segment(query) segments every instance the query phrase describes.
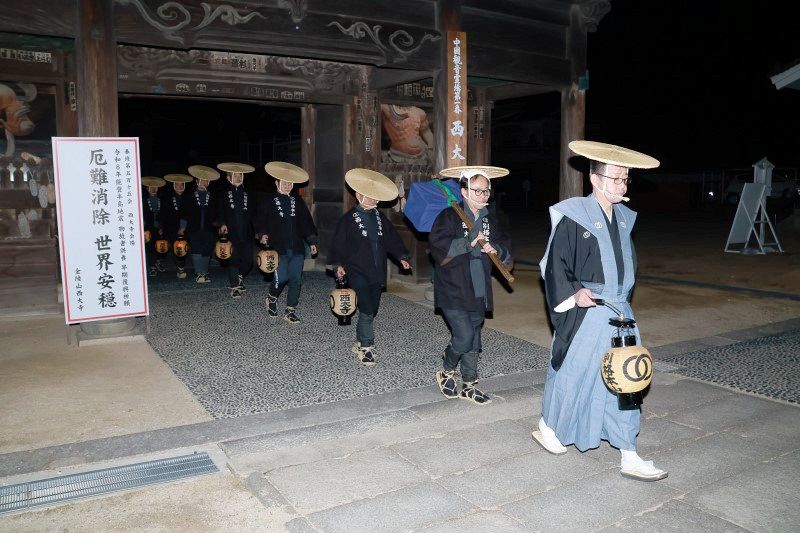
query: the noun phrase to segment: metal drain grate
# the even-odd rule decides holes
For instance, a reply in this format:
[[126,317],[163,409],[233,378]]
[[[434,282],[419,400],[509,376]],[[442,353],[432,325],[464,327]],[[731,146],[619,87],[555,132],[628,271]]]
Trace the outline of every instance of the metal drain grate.
[[218,472],[219,471],[207,453],[199,453],[76,474],[0,487],[0,514],[46,505],[104,494]]

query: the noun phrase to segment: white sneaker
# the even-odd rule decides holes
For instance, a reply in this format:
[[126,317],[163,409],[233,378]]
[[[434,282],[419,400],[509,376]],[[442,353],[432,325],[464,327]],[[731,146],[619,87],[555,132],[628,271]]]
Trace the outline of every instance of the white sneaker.
[[562,445],[555,434],[553,430],[546,425],[543,418],[541,417],[538,425],[539,429],[532,432],[532,436],[540,446],[550,453],[556,455],[562,455],[567,452],[567,448]]

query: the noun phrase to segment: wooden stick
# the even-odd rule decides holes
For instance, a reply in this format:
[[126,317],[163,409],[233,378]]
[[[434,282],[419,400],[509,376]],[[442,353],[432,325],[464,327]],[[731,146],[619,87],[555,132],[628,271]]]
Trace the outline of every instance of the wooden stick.
[[[496,254],[487,254],[492,262],[502,275],[509,283],[513,283],[515,279],[503,263],[499,259]],[[473,223],[459,205],[455,203],[450,204],[464,224],[466,224],[468,231],[471,231],[473,227]],[[485,240],[479,238],[478,243],[482,248],[486,244]],[[442,190],[442,193],[449,199],[446,190]],[[445,187],[442,184],[441,187]]]

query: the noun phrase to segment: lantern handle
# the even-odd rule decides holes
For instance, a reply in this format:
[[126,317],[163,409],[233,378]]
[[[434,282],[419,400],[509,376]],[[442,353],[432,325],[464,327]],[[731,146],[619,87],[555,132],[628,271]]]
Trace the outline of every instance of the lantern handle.
[[613,312],[617,314],[621,320],[625,318],[624,314],[617,308],[605,300],[597,297],[594,301],[597,305],[605,306],[609,308]]

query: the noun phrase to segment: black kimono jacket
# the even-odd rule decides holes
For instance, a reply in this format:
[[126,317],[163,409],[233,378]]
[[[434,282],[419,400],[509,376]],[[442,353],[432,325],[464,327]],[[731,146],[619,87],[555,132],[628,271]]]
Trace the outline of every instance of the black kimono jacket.
[[[441,309],[455,309],[471,311],[491,311],[493,307],[491,280],[492,262],[486,253],[480,253],[480,260],[482,264],[485,298],[476,297],[470,263],[472,256],[469,246],[474,237],[470,237],[466,226],[452,208],[447,208],[440,213],[435,220],[429,236],[429,247],[436,266],[434,285],[435,306]],[[475,222],[473,235],[480,231],[486,235],[490,244],[497,250],[499,259],[506,264],[512,263],[509,236],[501,229],[495,215],[486,213]],[[467,209],[467,216],[472,214]]]
[[[564,216],[554,230],[544,275],[545,289],[549,315],[555,331],[551,363],[555,370],[559,369],[573,340],[587,312],[587,308],[575,306],[564,312],[556,312],[555,308],[567,300],[583,287],[582,282],[605,283],[601,256],[597,238],[571,218]],[[611,223],[606,225],[612,243],[618,275],[618,284],[621,284],[625,274],[618,223],[615,211]],[[636,258],[635,249],[631,243],[635,272]]]
[[[410,258],[408,251],[394,226],[379,209],[365,210],[355,207],[347,212],[338,222],[331,244],[328,262],[335,270],[337,266],[343,266],[352,284],[386,285],[387,255],[397,260],[406,260]],[[367,216],[379,217],[380,234],[377,243],[377,250],[373,251],[372,241],[367,237],[364,221],[358,221]]]
[[215,192],[216,208],[214,226],[226,225],[228,230],[228,237],[234,244],[251,245],[254,238],[254,228],[253,223],[255,208],[252,195],[248,194],[243,185],[235,187],[229,183],[219,192]]
[[214,224],[217,218],[216,214],[217,204],[216,197],[220,193],[213,193],[207,190],[207,201],[203,201],[199,191],[195,189],[190,192],[183,193],[186,197],[182,205],[181,218],[186,221],[186,229],[187,233],[201,232],[216,233],[217,229]]
[[159,214],[161,221],[161,226],[165,238],[171,240],[175,239],[180,228],[180,221],[182,217],[183,207],[190,197],[186,191],[181,195],[176,194],[174,191],[170,191],[161,201],[161,209]]
[[317,245],[317,230],[312,217],[303,199],[293,195],[286,195],[276,192],[260,199],[256,224],[256,234],[261,235],[267,235],[270,246],[283,256],[289,250],[300,254],[304,253],[304,241],[311,245]]
[[156,195],[157,203],[159,207],[158,211],[154,211],[151,207],[150,202],[150,195],[146,190],[142,198],[143,225],[145,230],[153,232],[152,238],[154,239],[158,237],[158,229],[160,228],[161,212],[165,206],[165,202]]
[[186,232],[192,252],[209,256],[213,248],[217,230],[215,226],[217,203],[214,198],[220,194],[207,191],[207,201],[203,199],[199,191],[195,188],[190,192],[184,192],[185,199],[182,205],[181,217],[186,223]]

